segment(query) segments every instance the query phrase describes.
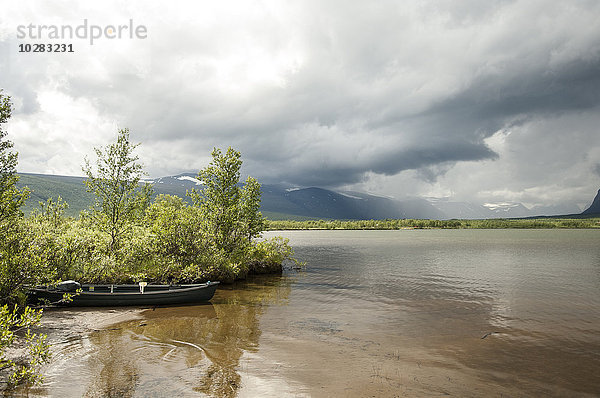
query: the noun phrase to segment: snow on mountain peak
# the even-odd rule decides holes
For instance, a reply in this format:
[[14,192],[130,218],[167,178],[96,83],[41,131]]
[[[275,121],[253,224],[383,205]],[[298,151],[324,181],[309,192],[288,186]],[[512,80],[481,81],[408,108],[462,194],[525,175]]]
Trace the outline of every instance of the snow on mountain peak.
[[184,180],[193,182],[197,185],[202,185],[202,182],[196,178],[189,176],[184,176],[186,175],[182,176],[177,177],[176,176],[177,180],[184,181]]
[[504,210],[506,211],[512,208],[520,207],[521,205],[517,203],[502,202],[500,203],[484,203],[483,206],[493,211]]

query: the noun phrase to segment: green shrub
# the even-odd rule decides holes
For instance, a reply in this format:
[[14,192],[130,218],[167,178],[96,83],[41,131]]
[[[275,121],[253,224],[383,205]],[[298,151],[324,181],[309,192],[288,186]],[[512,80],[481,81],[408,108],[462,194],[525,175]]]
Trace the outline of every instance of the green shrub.
[[[41,365],[47,362],[50,358],[49,346],[46,342],[46,335],[40,334],[32,333],[32,328],[39,323],[42,315],[42,310],[33,310],[27,307],[21,310],[16,306],[11,310],[7,304],[0,307],[0,370],[7,375],[9,387],[22,382],[28,382],[34,384],[43,380],[39,369]],[[6,357],[6,351],[12,347],[17,340],[22,340],[25,344],[27,355],[18,359]]]

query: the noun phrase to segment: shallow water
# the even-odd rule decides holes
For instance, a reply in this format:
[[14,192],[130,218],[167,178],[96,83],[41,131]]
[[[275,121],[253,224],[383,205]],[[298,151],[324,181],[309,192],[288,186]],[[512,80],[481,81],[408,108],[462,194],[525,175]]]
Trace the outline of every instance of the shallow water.
[[142,319],[124,322],[83,336],[64,338],[55,344],[54,362],[47,367],[45,385],[28,391],[31,396],[121,396],[128,397],[197,396],[242,397],[267,396],[597,396],[600,389],[600,230],[404,230],[400,231],[298,231],[267,234],[288,236],[298,258],[307,264],[304,271],[286,271],[283,276],[257,278],[235,286],[220,288],[209,305],[150,309],[142,313]]

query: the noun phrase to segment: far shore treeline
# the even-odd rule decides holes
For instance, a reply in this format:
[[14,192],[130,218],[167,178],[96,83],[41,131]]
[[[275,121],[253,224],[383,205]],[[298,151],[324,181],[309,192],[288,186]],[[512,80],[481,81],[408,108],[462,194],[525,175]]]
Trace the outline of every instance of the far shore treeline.
[[[49,359],[49,348],[43,335],[31,333],[31,328],[41,320],[41,310],[33,310],[25,304],[27,285],[51,284],[71,279],[84,283],[128,283],[145,282],[165,284],[202,282],[210,280],[230,283],[251,274],[281,272],[284,260],[292,258],[292,249],[283,238],[257,239],[265,228],[265,220],[260,212],[260,185],[252,176],[240,185],[241,154],[230,147],[225,151],[214,148],[211,163],[199,172],[197,178],[202,181],[201,189],[188,192],[191,204],[177,196],[163,195],[153,197],[152,186],[140,182],[145,173],[135,151],[138,144],[131,144],[128,129],[121,129],[115,142],[102,148],[95,148],[95,161],[86,160],[82,168],[86,176],[86,189],[94,195],[94,203],[75,218],[64,216],[69,205],[59,197],[50,198],[26,217],[21,210],[30,193],[27,187],[19,188],[16,169],[18,156],[2,128],[12,114],[11,99],[0,91],[0,305],[0,379],[10,386],[23,381],[35,382],[40,380],[39,366]],[[8,357],[7,350],[18,344],[26,347],[27,354],[19,359]]]
[[572,218],[547,217],[543,218],[523,219],[491,219],[469,220],[460,219],[446,220],[414,219],[361,220],[308,220],[298,221],[290,220],[268,221],[268,229],[273,231],[282,230],[385,230],[412,229],[544,229],[565,228],[578,229],[600,228],[600,218]]

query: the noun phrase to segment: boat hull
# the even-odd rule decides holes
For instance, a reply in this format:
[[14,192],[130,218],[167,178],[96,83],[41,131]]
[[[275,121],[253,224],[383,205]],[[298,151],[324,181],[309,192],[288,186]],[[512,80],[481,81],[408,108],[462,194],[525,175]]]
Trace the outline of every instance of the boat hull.
[[63,294],[67,292],[38,287],[29,289],[29,299],[34,302],[42,303],[47,302],[63,306],[147,306],[169,305],[197,303],[208,301],[213,297],[219,282],[209,282],[204,284],[188,285],[150,285],[146,285],[142,294],[138,285],[82,285],[82,291],[72,297],[72,301],[63,301]]

